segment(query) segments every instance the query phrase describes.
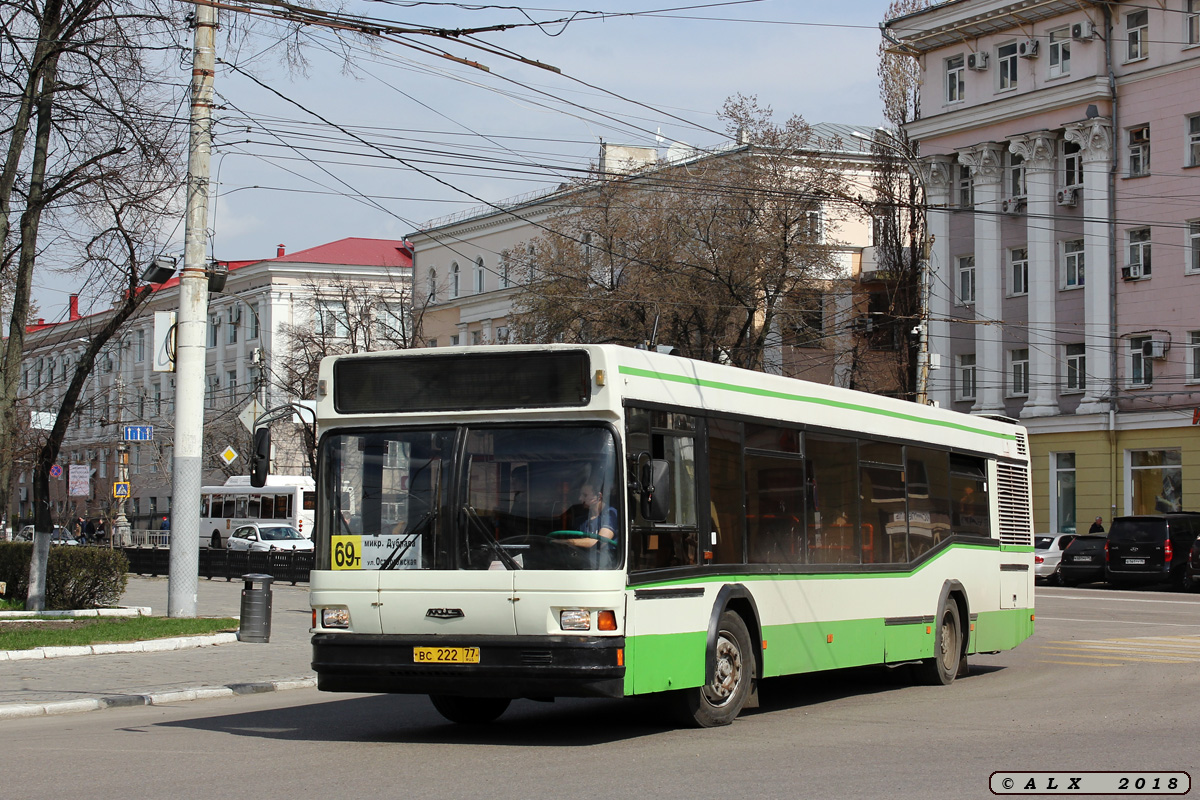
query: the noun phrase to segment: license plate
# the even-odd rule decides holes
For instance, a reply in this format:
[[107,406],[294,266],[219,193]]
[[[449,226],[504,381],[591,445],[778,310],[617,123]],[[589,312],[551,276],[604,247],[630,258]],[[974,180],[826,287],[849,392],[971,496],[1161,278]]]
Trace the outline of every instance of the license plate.
[[466,664],[475,664],[480,663],[480,650],[476,647],[414,647],[413,659],[415,663]]
[[1075,556],[1074,559],[1075,562],[1091,562],[1094,558],[1091,556]]
[[1126,565],[1144,565],[1147,561],[1143,558],[1126,558],[1125,561]]

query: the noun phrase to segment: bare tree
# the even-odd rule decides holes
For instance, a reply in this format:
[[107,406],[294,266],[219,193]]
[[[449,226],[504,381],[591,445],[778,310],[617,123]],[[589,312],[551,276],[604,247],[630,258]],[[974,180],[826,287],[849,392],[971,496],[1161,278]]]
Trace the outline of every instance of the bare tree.
[[[925,234],[924,190],[917,173],[918,145],[909,138],[904,126],[919,118],[919,64],[915,56],[899,51],[891,42],[883,41],[879,49],[880,94],[889,128],[876,133],[873,144],[874,160],[873,187],[877,267],[885,278],[872,292],[870,318],[874,340],[896,350],[894,382],[905,387],[908,399],[916,399],[919,391],[920,347],[919,331],[922,324]],[[917,11],[929,5],[929,0],[893,0],[886,14],[888,19]]]
[[[429,300],[414,298],[411,286],[407,283],[390,285],[338,278],[321,282],[311,281],[306,284],[304,297],[295,303],[297,322],[280,326],[282,352],[271,355],[271,390],[289,401],[315,398],[320,361],[327,356],[418,347],[423,346],[422,322]],[[301,426],[302,448],[315,475],[316,443],[308,426]]]
[[[155,0],[9,0],[0,5],[0,62],[6,65],[0,77],[0,128],[4,135],[4,160],[0,173],[0,268],[13,302],[0,377],[0,487],[4,487],[0,515],[6,517],[12,473],[13,431],[17,430],[18,390],[34,269],[50,245],[43,238],[43,222],[56,223],[59,230],[104,230],[95,223],[101,217],[117,219],[116,228],[131,232],[124,210],[128,201],[140,205],[174,177],[167,165],[178,162],[178,136],[171,123],[172,103],[159,72],[167,65],[155,43],[170,51],[170,14],[154,6]],[[39,465],[57,456],[53,430],[37,460]],[[126,289],[129,302],[140,302],[141,296]],[[11,234],[14,215],[19,218],[16,237]]]
[[790,298],[835,274],[836,225],[824,211],[830,204],[853,204],[843,166],[821,154],[811,128],[798,116],[776,125],[769,108],[760,107],[754,98],[735,96],[726,103],[722,114],[739,146],[713,155],[619,177],[605,176],[581,183],[565,194],[547,232],[528,246],[522,284],[514,300],[513,330],[521,341],[581,341],[641,344],[655,339],[672,345],[687,356],[761,370],[773,331],[796,322],[802,316]]

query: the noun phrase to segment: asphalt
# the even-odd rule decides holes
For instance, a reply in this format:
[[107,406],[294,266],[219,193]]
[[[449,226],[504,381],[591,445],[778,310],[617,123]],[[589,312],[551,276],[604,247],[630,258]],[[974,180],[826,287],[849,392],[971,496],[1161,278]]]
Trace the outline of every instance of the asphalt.
[[[32,659],[0,660],[0,719],[91,711],[131,705],[150,705],[315,686],[315,676],[311,668],[310,626],[311,618],[307,585],[273,584],[271,629],[268,643],[238,641],[227,635],[179,642],[171,650],[69,655]],[[240,617],[243,582],[199,579],[196,614],[206,617]],[[148,607],[153,614],[166,615],[168,603],[168,579],[131,576],[121,606]]]

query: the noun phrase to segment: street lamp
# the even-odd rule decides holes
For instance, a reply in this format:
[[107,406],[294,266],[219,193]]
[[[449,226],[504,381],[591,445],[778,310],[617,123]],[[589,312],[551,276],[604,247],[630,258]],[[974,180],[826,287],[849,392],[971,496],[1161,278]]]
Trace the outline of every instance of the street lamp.
[[[920,245],[920,258],[918,264],[920,275],[919,298],[919,322],[916,329],[919,335],[916,389],[916,402],[923,405],[929,405],[928,391],[930,360],[928,331],[929,325],[930,278],[929,261],[932,238],[923,233]],[[881,146],[904,161],[910,173],[921,187],[922,196],[927,201],[928,191],[923,172],[915,162],[905,146],[887,128],[875,128],[876,132],[884,136],[869,136],[857,131],[851,131],[850,136]]]

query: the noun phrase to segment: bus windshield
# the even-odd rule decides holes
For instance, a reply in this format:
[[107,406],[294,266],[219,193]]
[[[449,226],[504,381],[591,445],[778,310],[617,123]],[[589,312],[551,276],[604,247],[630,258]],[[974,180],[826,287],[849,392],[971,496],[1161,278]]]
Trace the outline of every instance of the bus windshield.
[[480,426],[434,429],[378,429],[330,434],[323,439],[321,453],[322,492],[320,534],[333,547],[325,552],[353,555],[331,567],[376,570],[615,569],[622,565],[623,541],[615,440],[610,428],[597,425],[562,425],[535,427]]

